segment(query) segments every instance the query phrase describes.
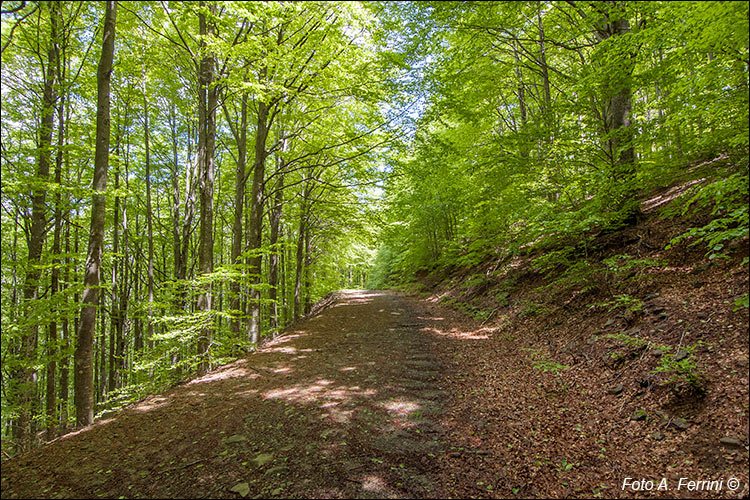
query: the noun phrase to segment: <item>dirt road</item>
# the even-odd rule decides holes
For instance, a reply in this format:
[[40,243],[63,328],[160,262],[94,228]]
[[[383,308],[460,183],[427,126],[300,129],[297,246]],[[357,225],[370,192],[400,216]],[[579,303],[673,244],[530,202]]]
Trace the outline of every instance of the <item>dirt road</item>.
[[441,340],[425,326],[441,318],[431,318],[419,308],[421,303],[392,292],[344,291],[335,304],[247,357],[129,408],[113,418],[63,438],[3,465],[2,498],[35,497],[265,497],[432,497],[442,495],[436,459],[451,449],[438,418],[448,393],[440,388],[443,369],[432,344]]

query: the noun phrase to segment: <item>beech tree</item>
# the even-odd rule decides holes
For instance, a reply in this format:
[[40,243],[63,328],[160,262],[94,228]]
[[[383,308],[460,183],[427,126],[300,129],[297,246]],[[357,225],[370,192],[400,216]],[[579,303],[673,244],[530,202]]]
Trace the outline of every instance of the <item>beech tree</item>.
[[[689,165],[721,156],[730,165],[746,165],[748,143],[748,5],[738,2],[218,2],[4,2],[2,7],[1,206],[2,432],[15,451],[28,450],[42,437],[48,440],[155,391],[202,374],[251,351],[308,313],[315,301],[337,288],[390,286],[429,271],[471,265],[540,245],[625,226],[637,216],[636,193],[674,181]],[[737,204],[747,183],[747,169],[733,168],[714,192],[728,193],[723,227],[700,229],[719,249],[730,235],[747,230],[747,209]]]

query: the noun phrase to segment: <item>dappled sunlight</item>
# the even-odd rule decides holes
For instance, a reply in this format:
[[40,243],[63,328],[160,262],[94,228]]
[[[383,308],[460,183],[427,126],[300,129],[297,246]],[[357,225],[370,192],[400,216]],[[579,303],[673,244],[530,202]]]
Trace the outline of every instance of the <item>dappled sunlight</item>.
[[442,317],[417,316],[417,318],[421,320],[432,321],[443,321],[446,319]]
[[294,347],[275,347],[273,348],[268,348],[264,349],[264,352],[277,352],[287,354],[296,354],[298,350]]
[[487,340],[492,332],[493,330],[489,328],[484,328],[474,331],[463,331],[456,328],[453,328],[449,330],[441,330],[437,328],[426,327],[421,330],[438,336],[441,336],[461,340]]
[[[170,399],[157,397],[155,398],[148,398],[144,401],[136,405],[133,409],[138,412],[144,413],[145,412],[149,412],[154,410],[168,405],[171,401]],[[99,421],[96,423],[101,423],[105,421]]]
[[246,369],[247,360],[240,360],[242,361],[225,366],[206,375],[193,380],[186,383],[186,386],[189,386],[230,379],[244,377],[248,375],[247,367]]
[[393,416],[403,417],[407,416],[413,412],[418,411],[421,407],[417,402],[404,399],[396,399],[398,400],[388,401],[379,404],[379,406],[385,409]]
[[299,384],[292,387],[268,390],[261,393],[262,398],[266,400],[281,400],[298,404],[314,404],[319,408],[326,411],[325,416],[339,423],[346,423],[351,420],[355,405],[351,404],[355,398],[364,399],[370,399],[376,395],[377,391],[370,389],[364,390],[359,386],[349,386],[333,385],[334,381],[326,379],[319,379],[311,384]]
[[641,203],[642,211],[647,212],[667,203],[683,194],[691,187],[697,184],[704,182],[707,178],[699,178],[671,188],[665,192],[646,200]]
[[372,492],[379,493],[385,493],[387,489],[386,483],[383,479],[378,476],[374,475],[366,475],[362,481],[362,489]]

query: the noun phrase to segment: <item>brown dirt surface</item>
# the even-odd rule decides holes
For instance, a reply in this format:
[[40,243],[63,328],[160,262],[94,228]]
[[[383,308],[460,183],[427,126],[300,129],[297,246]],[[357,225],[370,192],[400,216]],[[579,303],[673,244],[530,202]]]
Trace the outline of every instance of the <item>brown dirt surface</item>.
[[[266,497],[385,498],[433,497],[470,498],[544,497],[747,497],[748,488],[748,352],[747,308],[734,313],[729,299],[747,287],[747,276],[734,268],[712,268],[698,274],[702,286],[690,285],[696,274],[667,272],[650,283],[660,291],[641,290],[646,309],[634,317],[587,306],[559,308],[550,313],[528,313],[528,306],[539,283],[537,278],[520,279],[517,294],[485,324],[441,304],[436,294],[419,298],[396,292],[350,291],[339,294],[329,307],[241,360],[126,409],[114,417],[2,464],[2,497],[128,497]],[[678,395],[651,372],[658,362],[653,345],[634,349],[605,335],[637,328],[650,332],[649,340],[677,346],[704,340],[695,350],[709,387],[703,395]],[[676,490],[679,480],[723,480],[721,491]],[[655,481],[652,492],[621,489],[626,477]],[[740,446],[721,445],[722,437],[738,437]],[[656,490],[662,477],[667,477],[669,491]],[[730,477],[740,480],[737,491],[727,487]],[[616,395],[609,392],[619,384],[623,387]],[[684,418],[686,429],[674,426]]]
[[334,304],[247,357],[122,411],[115,417],[66,436],[2,465],[2,498],[171,497],[273,497],[353,497],[364,498],[433,496],[439,493],[440,481],[436,474],[438,458],[446,447],[438,418],[446,393],[439,389],[443,368],[432,345],[441,339],[422,330],[426,320],[415,310],[416,302],[395,292],[342,292]]

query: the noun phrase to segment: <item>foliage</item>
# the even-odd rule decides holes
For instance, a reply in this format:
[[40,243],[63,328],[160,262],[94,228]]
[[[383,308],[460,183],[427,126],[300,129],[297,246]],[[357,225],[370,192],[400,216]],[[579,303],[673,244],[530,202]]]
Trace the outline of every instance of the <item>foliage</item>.
[[527,348],[522,348],[522,350],[529,351],[533,368],[542,372],[550,372],[554,374],[569,369],[569,366],[560,364],[554,361],[546,354],[542,353],[538,350]]
[[750,233],[750,221],[748,211],[748,174],[736,173],[727,178],[715,181],[705,186],[695,194],[683,202],[681,211],[682,215],[710,206],[713,219],[707,224],[701,227],[692,228],[672,239],[668,245],[667,249],[685,240],[692,240],[689,245],[705,244],[708,249],[707,255],[712,259],[725,255],[725,247],[727,243],[737,239],[747,238]]
[[705,388],[705,377],[702,371],[699,367],[693,354],[694,350],[703,343],[700,341],[693,345],[683,346],[681,349],[687,352],[686,356],[679,360],[676,359],[677,354],[667,353],[661,357],[659,365],[652,372],[665,374],[668,378],[661,384],[671,386],[676,392],[686,388],[693,391],[702,392]]
[[[747,7],[738,3],[625,2],[603,6],[558,3],[552,8],[535,2],[450,4],[428,3],[407,4],[397,10],[408,18],[398,36],[409,41],[407,58],[414,61],[409,86],[420,88],[424,110],[410,121],[404,143],[393,146],[384,198],[387,218],[380,236],[381,252],[375,272],[387,274],[391,283],[412,281],[421,270],[468,268],[513,254],[540,252],[533,264],[536,271],[560,280],[556,285],[594,289],[601,273],[571,266],[587,253],[586,241],[592,234],[610,232],[634,223],[639,216],[638,192],[706,174],[710,182],[696,185],[685,208],[700,206],[705,200],[717,207],[709,224],[682,237],[706,241],[712,255],[720,255],[729,241],[747,234],[748,83],[747,60]],[[614,131],[605,118],[612,101],[619,95],[630,95],[631,123]],[[616,276],[637,276],[657,265],[630,256],[604,263]],[[603,16],[626,18],[631,29],[622,35],[597,38],[597,21]],[[631,146],[635,156],[632,170],[618,159]],[[685,167],[723,158],[697,170]],[[424,30],[430,31],[431,41],[424,40]]]
[[596,304],[597,306],[606,307],[608,311],[613,311],[618,309],[622,309],[630,313],[638,312],[643,310],[643,302],[639,299],[632,297],[627,294],[620,294],[615,296],[613,300]]

